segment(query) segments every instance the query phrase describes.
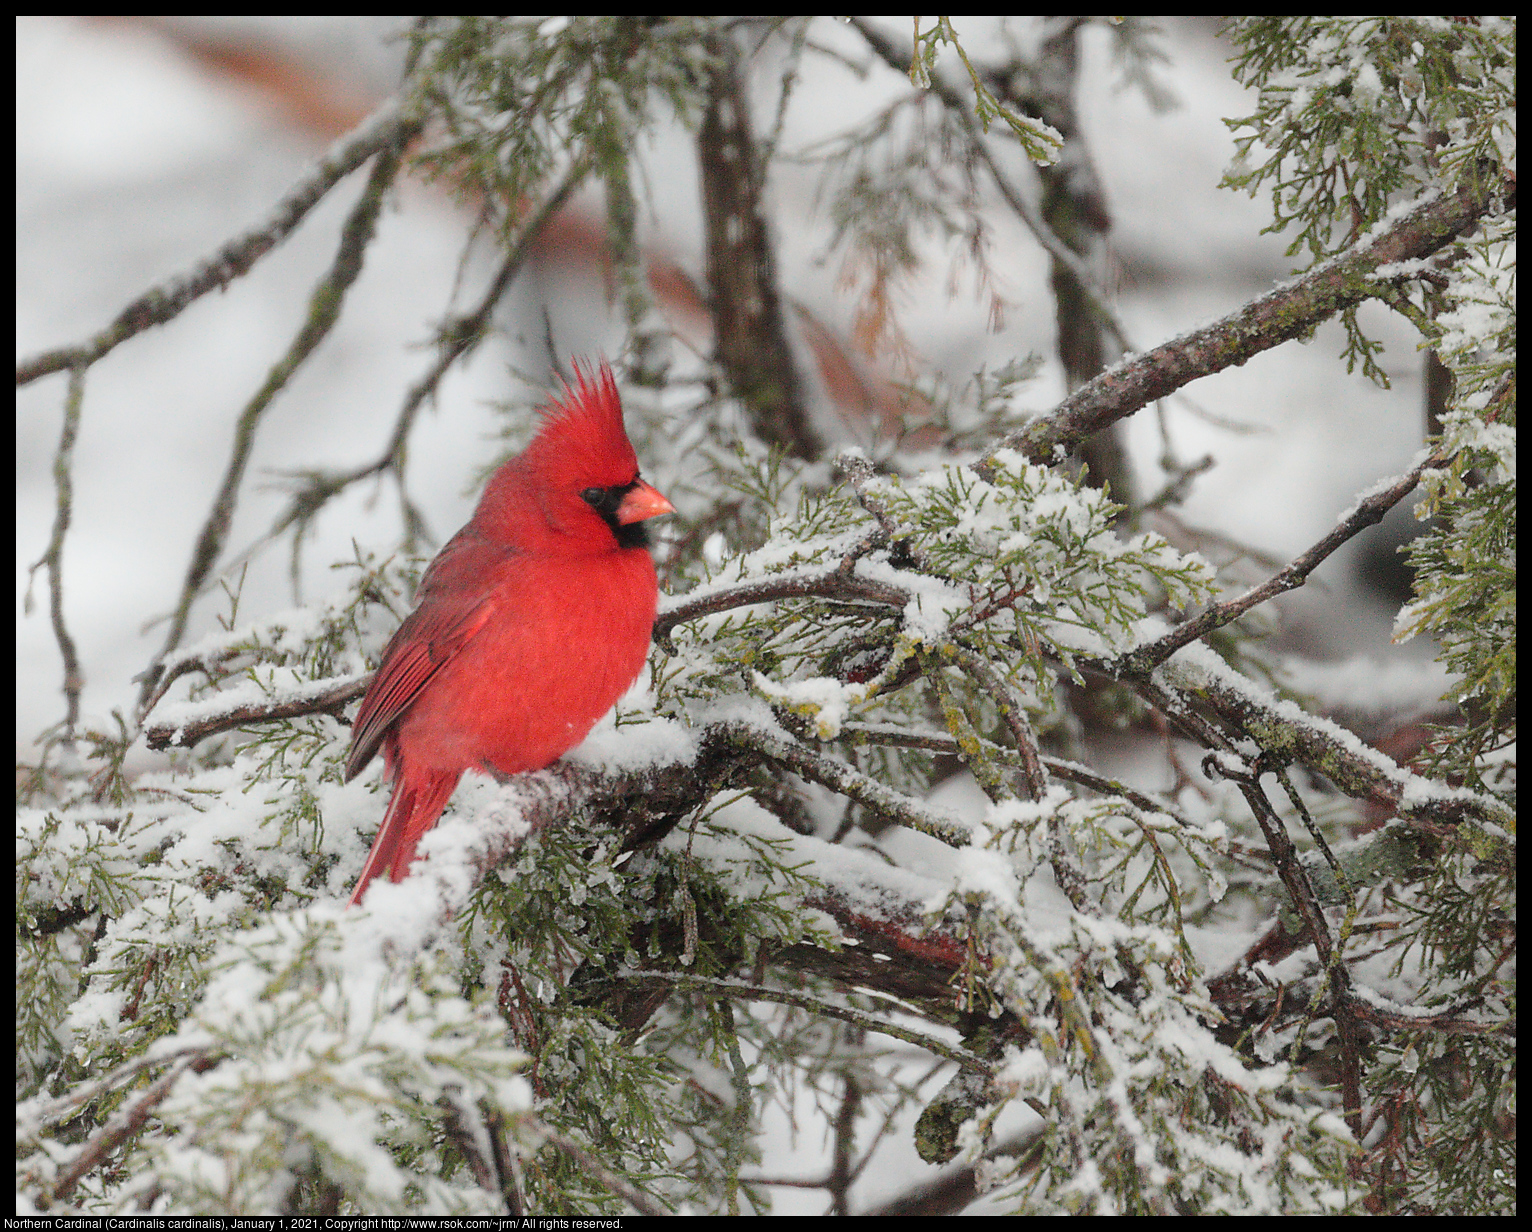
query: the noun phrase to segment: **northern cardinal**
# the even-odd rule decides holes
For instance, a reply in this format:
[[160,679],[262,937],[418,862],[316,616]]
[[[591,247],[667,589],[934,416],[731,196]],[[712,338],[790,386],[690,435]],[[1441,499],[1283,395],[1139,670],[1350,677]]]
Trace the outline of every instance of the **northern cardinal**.
[[502,776],[545,768],[578,743],[631,685],[645,663],[657,602],[657,581],[644,522],[675,510],[661,493],[639,478],[637,458],[624,429],[620,399],[610,368],[603,363],[597,375],[576,370],[576,385],[546,409],[540,431],[521,455],[506,462],[491,478],[469,523],[449,541],[424,574],[414,609],[391,638],[355,719],[344,779],[351,780],[381,748],[394,793],[349,904],[357,904],[371,880],[388,868],[396,882],[405,878],[421,837],[436,824],[465,769]]

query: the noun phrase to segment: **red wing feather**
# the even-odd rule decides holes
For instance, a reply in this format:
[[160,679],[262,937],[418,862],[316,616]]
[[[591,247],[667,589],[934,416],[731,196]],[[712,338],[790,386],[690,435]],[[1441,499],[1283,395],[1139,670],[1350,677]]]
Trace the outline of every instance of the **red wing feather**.
[[[344,777],[348,782],[372,760],[392,724],[406,711],[434,675],[464,648],[492,617],[497,607],[492,587],[487,594],[484,580],[516,553],[462,533],[449,543],[427,572],[418,594],[419,605],[403,622],[385,649],[380,667],[354,719],[352,740]],[[458,578],[474,579],[473,594],[453,595]]]

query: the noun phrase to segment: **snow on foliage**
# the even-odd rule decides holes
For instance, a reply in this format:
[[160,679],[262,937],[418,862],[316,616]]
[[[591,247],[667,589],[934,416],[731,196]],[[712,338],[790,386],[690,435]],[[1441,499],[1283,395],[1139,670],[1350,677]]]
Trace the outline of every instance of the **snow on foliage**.
[[[928,424],[941,443],[805,460],[766,446],[759,414],[710,361],[675,367],[663,392],[642,384],[628,411],[645,469],[679,508],[648,675],[560,765],[504,783],[469,774],[403,883],[375,883],[357,911],[338,909],[385,806],[377,772],[343,784],[347,705],[409,603],[416,567],[357,554],[331,601],[225,629],[161,663],[146,717],[30,774],[18,812],[18,1192],[29,1209],[99,1214],[477,1214],[770,1209],[756,1130],[766,1101],[811,1102],[847,1146],[871,1100],[930,1163],[966,1163],[991,1202],[1030,1215],[1508,1211],[1514,1202],[1515,216],[1491,202],[1471,234],[1370,272],[1366,291],[1412,320],[1456,381],[1423,482],[1431,525],[1411,549],[1417,589],[1395,627],[1441,648],[1432,670],[1375,677],[1287,663],[1225,602],[1234,580],[1075,472],[996,444],[1019,425],[1008,392],[1036,367],[1020,362],[947,395]],[[1269,17],[1237,22],[1237,75],[1259,91],[1228,182],[1270,193],[1296,253],[1323,264],[1507,168],[1514,150],[1513,24],[1498,19]],[[431,115],[421,162],[501,203],[537,199],[555,166],[602,176],[620,206],[631,152],[657,113],[699,121],[732,43],[714,18],[423,19],[411,37],[419,62],[403,105]],[[919,94],[896,102],[866,143],[899,141],[894,112],[936,99],[951,115],[912,169],[999,119],[1023,141],[1058,131],[1014,113],[942,23],[920,34]],[[1452,718],[1396,759],[1343,725],[1377,711]],[[909,249],[908,218],[858,219],[845,193],[835,199],[849,242]],[[805,18],[759,32],[791,62],[817,49]],[[1353,309],[1344,310],[1348,360],[1385,379]],[[1086,727],[1134,733],[1134,758],[1110,765]],[[142,732],[169,761],[130,774],[126,756]],[[949,54],[970,69],[977,105],[941,75]],[[1138,27],[1116,23],[1126,50],[1146,55]],[[1203,635],[1154,658],[1175,628]],[[942,1066],[915,1079],[909,1048]],[[956,228],[967,199],[934,216]]]

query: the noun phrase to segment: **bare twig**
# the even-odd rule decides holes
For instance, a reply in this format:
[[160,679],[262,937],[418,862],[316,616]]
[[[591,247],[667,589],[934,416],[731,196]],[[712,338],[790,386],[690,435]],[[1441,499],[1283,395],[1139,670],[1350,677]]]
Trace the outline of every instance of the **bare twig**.
[[494,311],[531,254],[533,244],[551,218],[558,213],[588,175],[589,163],[583,160],[571,165],[550,193],[523,220],[515,240],[477,306],[450,321],[442,328],[437,357],[427,372],[408,390],[387,443],[377,459],[347,471],[301,474],[302,484],[287,509],[278,517],[267,537],[274,538],[295,523],[301,524],[311,519],[322,505],[354,483],[393,469],[402,478],[402,461],[407,440],[421,406],[434,393],[445,374],[456,361],[472,351],[487,334]]
[[48,574],[50,618],[64,665],[63,691],[66,697],[65,733],[71,739],[79,716],[80,696],[84,686],[84,678],[74,641],[65,620],[63,597],[63,550],[73,511],[72,465],[80,423],[87,364],[80,363],[71,366],[62,422],[60,442],[54,459],[55,517],[48,545],[43,554],[29,569],[29,591],[25,607],[30,610],[30,580],[37,567],[46,567]]
[[1122,668],[1124,675],[1144,676],[1184,646],[1229,623],[1255,607],[1304,584],[1312,571],[1350,538],[1382,520],[1386,513],[1416,488],[1424,471],[1446,465],[1450,457],[1437,451],[1397,481],[1363,500],[1327,535],[1257,587],[1233,600],[1212,604],[1194,619],[1188,620],[1164,636],[1139,647],[1124,657]]
[[41,353],[23,360],[17,366],[17,386],[67,368],[88,367],[122,342],[149,328],[167,323],[203,294],[222,287],[248,271],[260,258],[285,239],[321,199],[341,180],[381,150],[401,145],[420,128],[419,122],[403,113],[398,98],[388,101],[334,147],[283,198],[263,224],[230,241],[188,271],[150,289],[123,309],[113,323],[84,344]]
[[841,453],[835,460],[836,470],[844,476],[855,492],[859,503],[879,524],[882,542],[901,541],[909,560],[923,572],[931,572],[925,553],[907,542],[914,528],[900,526],[883,498],[872,486],[877,474],[871,461],[861,451],[848,450]]
[[265,382],[242,411],[237,424],[234,445],[220,488],[192,555],[164,645],[144,676],[139,699],[139,712],[154,691],[163,658],[180,644],[192,607],[217,562],[232,525],[239,490],[254,444],[256,430],[265,412],[293,374],[331,330],[339,316],[346,295],[360,273],[367,246],[372,239],[385,192],[396,177],[407,142],[422,125],[415,120],[392,129],[393,141],[381,149],[365,190],[348,217],[334,261],[311,295],[308,317],[286,353],[271,369]]
[[682,973],[649,971],[611,973],[603,978],[641,987],[672,987],[682,991],[698,991],[745,1001],[759,1001],[791,1006],[819,1016],[837,1019],[875,1033],[889,1036],[917,1046],[943,1059],[985,1077],[993,1076],[994,1064],[971,1051],[922,1032],[913,1030],[871,1014],[804,993],[737,980],[712,978]]
[[[1296,849],[1281,820],[1259,783],[1261,768],[1258,763],[1249,774],[1233,770],[1227,759],[1218,762],[1219,773],[1235,782],[1253,813],[1273,858],[1275,869],[1315,948],[1325,974],[1307,1016],[1312,1017],[1327,990],[1333,988],[1331,1007],[1340,1043],[1344,1110],[1348,1121],[1356,1131],[1360,1123],[1360,1075],[1359,1038],[1354,1015],[1346,1003],[1351,980],[1340,948],[1330,931],[1321,904]],[[1295,1064],[1302,1031],[1294,1044]]]
[[[1163,815],[1183,827],[1192,828],[1192,824],[1175,804],[1168,800],[1153,798],[1117,780],[1107,778],[1078,763],[1054,757],[1038,756],[1039,763],[1049,776],[1087,788],[1103,796],[1118,796],[1146,815]],[[890,725],[848,723],[841,726],[841,738],[896,747],[923,749],[956,757],[962,756],[963,751],[958,741],[949,734],[931,731],[915,731]],[[980,741],[985,751],[1000,756],[1010,756],[1010,750],[988,741]]]

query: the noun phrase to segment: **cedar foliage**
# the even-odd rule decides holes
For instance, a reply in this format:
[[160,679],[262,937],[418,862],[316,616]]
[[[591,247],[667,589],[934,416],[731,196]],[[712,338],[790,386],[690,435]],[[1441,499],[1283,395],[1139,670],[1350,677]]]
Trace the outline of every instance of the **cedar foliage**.
[[[989,151],[1013,141],[1037,164],[1087,158],[1066,97],[1078,21],[1058,18],[990,63],[943,18],[916,20],[914,45],[856,21],[870,63],[907,72],[913,85],[878,116],[805,152],[780,148],[780,111],[826,56],[813,19],[439,17],[416,22],[398,105],[365,132],[374,175],[336,262],[342,276],[401,166],[492,206],[513,279],[530,233],[586,179],[606,188],[615,298],[628,332],[629,418],[647,474],[678,503],[647,697],[619,713],[607,760],[568,763],[510,785],[464,781],[421,876],[342,913],[369,837],[335,821],[383,813],[375,780],[341,786],[346,707],[408,601],[420,562],[358,551],[331,600],[165,649],[138,711],[112,732],[63,726],[22,776],[18,816],[18,1188],[36,1211],[232,1214],[767,1212],[759,1127],[772,1100],[821,1109],[835,1146],[824,1186],[840,1212],[866,1153],[896,1124],[928,1161],[964,1165],[947,1190],[906,1194],[901,1212],[950,1210],[976,1197],[1016,1213],[1496,1214],[1514,1212],[1515,570],[1514,23],[1497,19],[1265,17],[1232,24],[1233,72],[1257,93],[1228,185],[1270,197],[1299,277],[1231,318],[1132,358],[1037,419],[1017,409],[1036,357],[970,379],[922,378],[905,439],[827,454],[776,278],[760,188],[775,158],[819,160],[836,249],[849,258],[864,341],[898,345],[897,288],[934,230],[982,254]],[[1336,534],[1255,590],[1153,528],[1154,502],[1095,485],[1091,441],[1169,390],[1339,316],[1348,366],[1385,380],[1356,308],[1375,299],[1406,316],[1454,379],[1426,453],[1404,482],[1366,494]],[[1315,711],[1260,634],[1263,607],[1418,484],[1426,494],[1399,636],[1431,636],[1453,687],[1421,752],[1401,767]],[[713,308],[735,331],[709,358],[682,361],[650,299],[637,237],[633,162],[658,124],[683,124],[712,152],[710,244]],[[1101,205],[1059,180],[1040,234],[1074,330],[1110,351],[1122,338],[1084,263]],[[1179,786],[1150,792],[1092,765],[1090,726],[1106,721],[1156,742]],[[1155,32],[1129,18],[1112,27],[1130,84],[1157,91]],[[358,475],[308,475],[288,521],[295,535]],[[1203,969],[1196,930],[1249,930],[1251,948],[1227,971]],[[191,729],[163,772],[125,777],[125,750]],[[779,66],[778,109],[738,107],[751,57]],[[131,321],[109,339],[22,368],[75,373],[132,336]],[[489,326],[485,310],[443,328],[445,363],[472,350]],[[983,803],[949,810],[932,791],[960,771]],[[326,282],[331,317],[350,279]]]

